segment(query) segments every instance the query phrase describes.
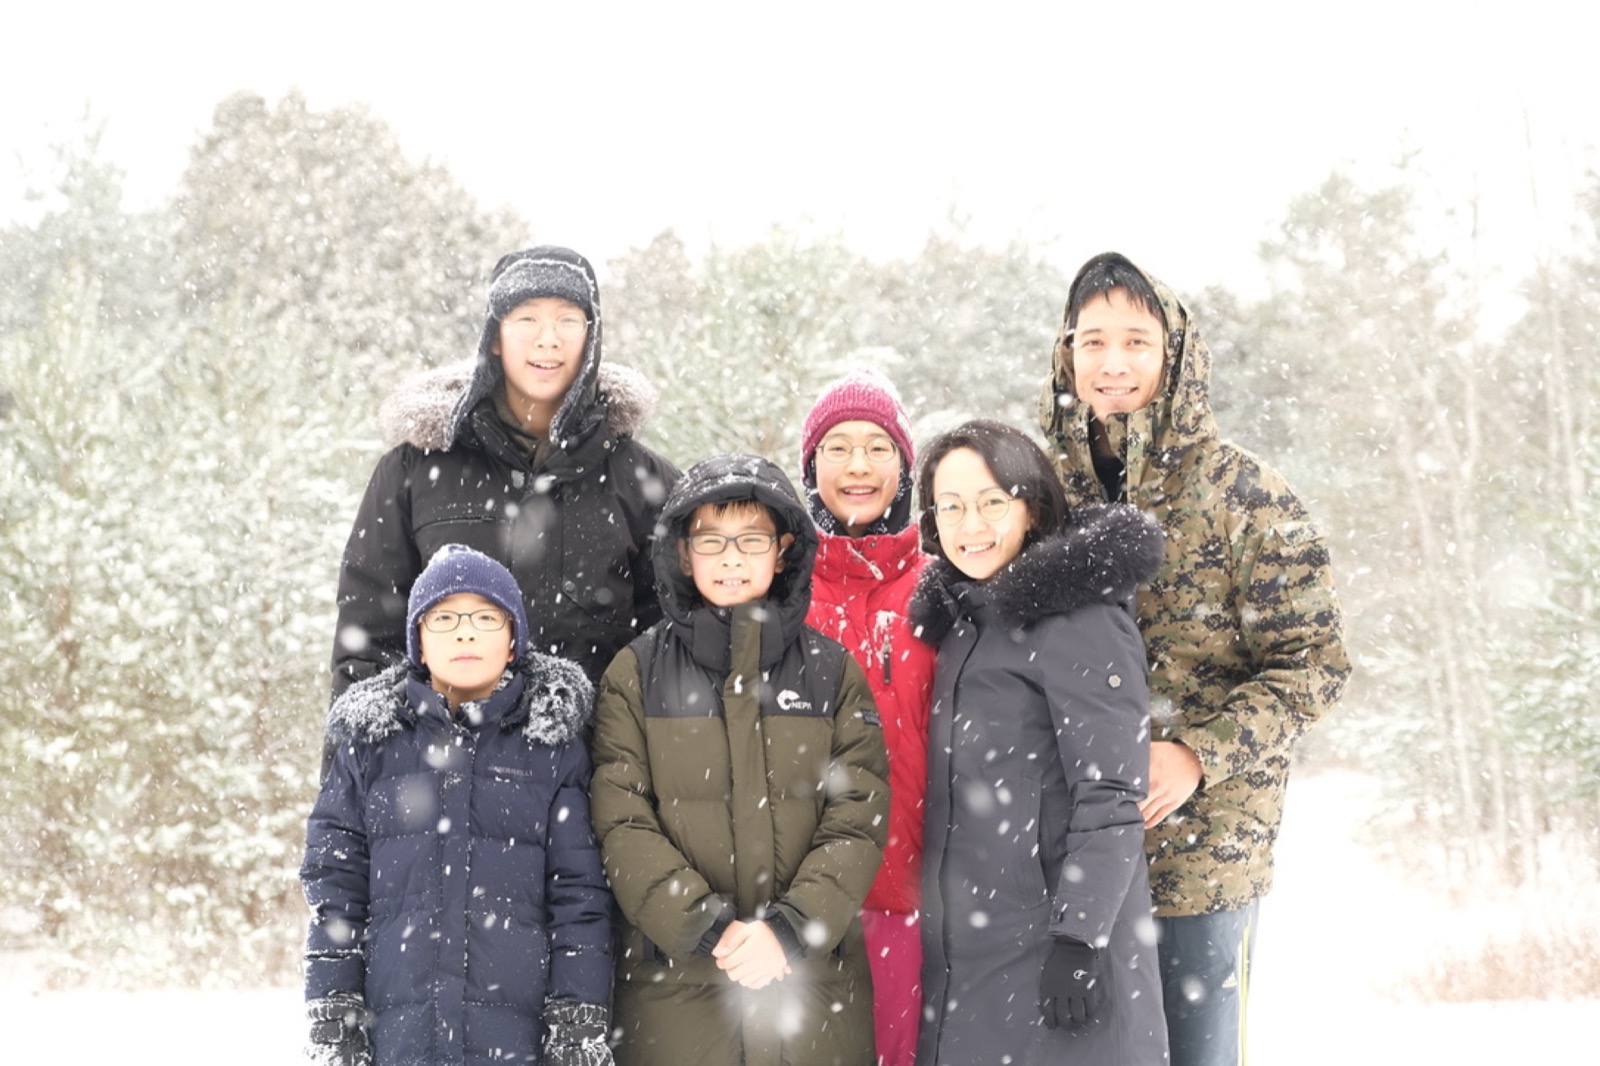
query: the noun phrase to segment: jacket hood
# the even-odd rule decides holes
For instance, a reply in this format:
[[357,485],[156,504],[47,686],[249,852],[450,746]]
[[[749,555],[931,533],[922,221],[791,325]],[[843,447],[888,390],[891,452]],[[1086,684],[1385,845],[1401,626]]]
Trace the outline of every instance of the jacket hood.
[[[411,375],[402,381],[381,403],[378,418],[385,449],[404,443],[424,450],[441,451],[454,446],[460,426],[455,417],[474,387],[483,366],[480,360],[464,360]],[[618,436],[634,436],[648,419],[657,399],[656,389],[642,373],[630,367],[608,364],[599,370],[597,381],[598,395],[593,409],[603,412],[607,427]]]
[[461,397],[451,417],[450,440],[455,441],[478,404],[501,388],[505,380],[501,360],[490,348],[498,341],[500,323],[505,314],[529,298],[552,296],[571,300],[583,307],[590,321],[581,367],[550,424],[550,439],[558,444],[583,434],[604,417],[596,408],[601,360],[603,326],[598,286],[594,270],[584,257],[566,248],[546,245],[508,254],[496,264],[487,297],[485,322],[469,387]]
[[[1163,383],[1156,397],[1141,410],[1107,418],[1104,428],[1128,465],[1130,484],[1138,483],[1145,455],[1158,467],[1173,466],[1192,445],[1218,436],[1209,398],[1212,358],[1187,307],[1166,284],[1137,266],[1156,294],[1167,324]],[[1053,352],[1052,373],[1040,395],[1039,424],[1047,439],[1065,452],[1079,446],[1087,452],[1091,412],[1088,404],[1078,399],[1074,374],[1072,336],[1067,321],[1081,275],[1068,295]],[[1136,454],[1130,454],[1129,442],[1137,438]]]
[[[554,746],[580,739],[587,729],[594,709],[593,686],[579,666],[568,660],[539,653],[527,653],[508,671],[523,684],[518,704],[500,719],[501,729],[520,728],[529,743]],[[349,744],[374,745],[416,721],[416,710],[407,698],[407,681],[416,676],[406,663],[398,663],[349,687],[333,704],[329,712],[328,735],[339,747]]]
[[1067,614],[1090,604],[1129,604],[1138,586],[1155,575],[1164,561],[1164,538],[1155,520],[1130,506],[1120,504],[1085,507],[1076,512],[1074,525],[1062,533],[1039,540],[1022,551],[1015,560],[981,585],[973,585],[947,558],[933,557],[925,568],[911,599],[908,615],[919,638],[936,646],[965,609],[963,600],[971,589],[981,589],[981,597],[1001,624],[1008,628],[1024,627],[1052,615]]
[[810,583],[819,539],[813,522],[786,474],[774,463],[754,455],[719,455],[696,464],[681,477],[664,503],[660,521],[664,533],[656,538],[654,556],[657,589],[665,616],[679,623],[687,622],[691,612],[703,604],[691,578],[682,571],[677,546],[695,509],[703,504],[751,498],[772,510],[782,533],[790,533],[795,538],[783,556],[785,570],[777,574],[767,598],[787,620],[795,615],[802,624],[810,599]]

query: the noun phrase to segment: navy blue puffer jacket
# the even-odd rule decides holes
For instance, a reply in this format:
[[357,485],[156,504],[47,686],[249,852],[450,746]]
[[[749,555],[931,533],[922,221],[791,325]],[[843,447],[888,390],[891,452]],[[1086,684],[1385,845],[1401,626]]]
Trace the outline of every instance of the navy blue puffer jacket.
[[362,995],[374,1018],[372,1040],[377,1064],[540,1062],[541,1016],[547,999],[606,1004],[611,981],[610,896],[591,829],[587,798],[590,765],[583,734],[592,713],[592,687],[576,664],[535,653],[521,659],[506,684],[484,701],[466,703],[454,719],[442,697],[400,665],[355,684],[336,701],[329,720],[335,759],[309,820],[302,883],[313,912],[306,957],[307,1001],[343,992]]

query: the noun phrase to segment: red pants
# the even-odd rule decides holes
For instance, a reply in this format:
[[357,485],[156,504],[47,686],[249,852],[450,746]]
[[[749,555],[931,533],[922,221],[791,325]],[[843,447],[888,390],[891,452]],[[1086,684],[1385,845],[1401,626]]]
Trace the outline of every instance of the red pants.
[[918,916],[914,913],[863,910],[861,917],[873,984],[876,1052],[879,1066],[914,1066],[921,1010],[920,970],[922,957]]

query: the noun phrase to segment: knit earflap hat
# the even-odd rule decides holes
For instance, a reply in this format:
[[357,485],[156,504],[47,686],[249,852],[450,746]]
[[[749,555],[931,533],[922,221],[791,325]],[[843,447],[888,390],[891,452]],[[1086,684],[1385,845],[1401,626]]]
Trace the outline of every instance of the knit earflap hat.
[[481,596],[506,612],[513,622],[512,656],[519,659],[527,647],[528,627],[521,591],[514,577],[502,564],[482,553],[461,544],[446,544],[437,551],[412,587],[408,603],[407,622],[407,653],[413,667],[421,668],[421,654],[418,627],[422,617],[428,610],[449,596],[460,593],[471,593]]
[[914,456],[909,419],[892,383],[878,371],[865,367],[856,367],[823,390],[804,421],[801,451],[801,468],[805,471],[807,484],[813,484],[812,463],[817,446],[828,431],[842,422],[859,420],[873,423],[881,427],[899,448],[906,468],[914,466]]
[[472,380],[452,413],[448,439],[453,445],[475,408],[505,382],[501,362],[494,349],[499,345],[501,320],[512,310],[528,300],[547,297],[568,300],[581,308],[589,322],[581,366],[550,423],[550,439],[559,442],[603,418],[603,411],[596,410],[602,327],[598,284],[589,261],[571,249],[552,245],[543,245],[503,255],[492,270],[483,331],[479,341],[477,366]]
[[539,298],[558,298],[577,304],[592,324],[596,316],[597,295],[585,261],[575,253],[553,246],[541,246],[502,256],[493,269],[487,300],[485,324],[479,347],[480,359],[493,360],[492,348],[498,341],[501,320],[511,311],[526,301]]
[[529,300],[539,298],[561,298],[578,305],[588,318],[593,318],[596,299],[589,276],[578,262],[576,254],[549,245],[503,256],[492,272],[487,306],[488,318],[496,323],[514,308]]

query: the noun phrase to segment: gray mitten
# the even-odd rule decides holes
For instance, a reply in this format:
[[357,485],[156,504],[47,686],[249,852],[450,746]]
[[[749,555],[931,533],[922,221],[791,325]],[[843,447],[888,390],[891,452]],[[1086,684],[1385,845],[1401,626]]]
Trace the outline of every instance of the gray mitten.
[[373,1058],[367,1032],[368,1016],[362,997],[352,993],[337,994],[307,1002],[307,1013],[310,1026],[310,1035],[305,1054],[306,1059],[317,1066],[372,1066]]
[[613,1058],[607,1040],[609,1022],[607,1008],[603,1005],[552,1000],[547,1002],[543,1014],[546,1031],[542,1047],[544,1066],[613,1066]]

